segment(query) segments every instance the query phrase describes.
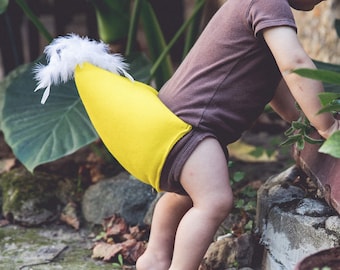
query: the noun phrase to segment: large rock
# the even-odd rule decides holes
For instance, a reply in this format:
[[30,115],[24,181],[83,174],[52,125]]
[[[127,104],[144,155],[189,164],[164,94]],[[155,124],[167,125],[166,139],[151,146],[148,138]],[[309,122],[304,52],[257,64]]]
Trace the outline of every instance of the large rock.
[[250,234],[244,234],[238,237],[228,236],[219,238],[218,240],[214,242],[210,245],[208,250],[205,255],[200,267],[199,270],[224,270],[230,267],[237,266],[238,268],[243,267],[248,267],[252,265],[253,261],[254,249],[255,245],[253,236]]
[[295,186],[295,179],[299,178],[297,167],[292,167],[278,175],[269,179],[258,191],[257,229],[261,236],[262,243],[265,247],[264,265],[263,270],[270,270],[274,269],[289,270],[294,269],[295,265],[303,258],[320,250],[332,247],[337,246],[340,240],[340,235],[339,231],[340,221],[337,214],[324,200],[320,199],[314,194],[305,190],[306,186]]
[[340,19],[340,0],[329,0],[323,2],[318,5],[310,12],[306,12],[293,10],[295,19],[298,27],[298,35],[300,40],[310,57],[316,60],[336,64],[340,64],[340,40],[338,35],[334,26],[336,20]]
[[130,175],[124,172],[113,178],[100,181],[96,184],[89,187],[84,194],[82,204],[82,211],[85,218],[88,222],[96,224],[102,224],[103,219],[111,216],[114,214],[119,214],[131,225],[142,224],[145,215],[156,196],[156,194],[151,187],[137,180]]
[[57,218],[58,211],[62,204],[58,196],[59,186],[60,182],[64,181],[63,179],[46,173],[38,172],[33,175],[24,168],[20,168],[1,175],[0,182],[2,193],[2,210],[5,217],[13,222],[28,226],[36,226],[48,222]]

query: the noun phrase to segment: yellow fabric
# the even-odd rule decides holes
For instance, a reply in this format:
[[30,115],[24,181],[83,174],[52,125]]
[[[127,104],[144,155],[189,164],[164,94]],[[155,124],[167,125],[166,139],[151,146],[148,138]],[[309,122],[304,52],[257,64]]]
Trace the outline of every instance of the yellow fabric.
[[158,191],[160,191],[159,184],[161,171],[167,156],[171,149],[178,140],[191,130],[191,126],[184,122],[169,110],[159,99],[157,95],[157,91],[148,85],[136,81],[133,82],[126,78],[107,71],[88,63],[84,63],[76,68],[75,73],[75,79],[78,91],[82,101],[86,109],[91,121],[107,148],[126,170],[138,179],[152,186]]

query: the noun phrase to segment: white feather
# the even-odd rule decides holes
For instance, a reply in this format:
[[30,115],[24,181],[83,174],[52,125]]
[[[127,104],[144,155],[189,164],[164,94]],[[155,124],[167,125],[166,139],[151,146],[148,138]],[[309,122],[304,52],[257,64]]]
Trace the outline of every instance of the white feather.
[[114,73],[123,75],[133,81],[133,79],[131,75],[127,73],[128,65],[120,54],[110,54],[108,45],[85,37],[82,38],[75,34],[71,34],[64,37],[59,37],[53,40],[52,43],[45,48],[44,52],[46,55],[48,65],[37,64],[34,69],[35,77],[38,83],[36,88],[34,91],[41,89],[45,89],[41,103],[44,104],[49,96],[51,86],[56,85],[60,83],[64,83],[73,78],[75,67],[83,63],[87,62]]

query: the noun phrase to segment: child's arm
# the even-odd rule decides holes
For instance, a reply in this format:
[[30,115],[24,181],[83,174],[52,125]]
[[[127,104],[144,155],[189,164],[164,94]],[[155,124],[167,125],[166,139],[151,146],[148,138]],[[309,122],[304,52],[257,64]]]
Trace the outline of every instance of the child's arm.
[[309,68],[314,69],[316,68],[313,62],[306,53],[302,47],[297,37],[295,30],[290,27],[283,26],[264,29],[263,34],[264,38],[269,47],[286,82],[293,96],[310,122],[318,131],[323,137],[328,138],[332,132],[339,130],[339,121],[336,121],[331,113],[324,113],[317,115],[317,113],[322,107],[318,95],[319,93],[324,91],[323,87],[321,82],[316,80],[308,79],[291,72],[292,70],[300,68]]
[[270,103],[270,105],[275,112],[284,120],[288,122],[296,121],[299,118],[300,114],[297,108],[296,103],[296,102],[289,89],[285,81],[285,80],[282,79],[279,84],[276,90],[275,96],[273,98]]

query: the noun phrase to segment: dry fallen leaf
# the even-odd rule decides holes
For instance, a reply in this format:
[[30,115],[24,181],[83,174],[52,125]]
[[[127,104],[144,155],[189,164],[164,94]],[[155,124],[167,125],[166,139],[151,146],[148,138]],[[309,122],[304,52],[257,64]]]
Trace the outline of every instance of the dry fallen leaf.
[[142,240],[149,231],[148,227],[142,229],[138,226],[133,226],[129,227],[124,219],[117,214],[107,218],[103,222],[103,227],[105,236],[99,238],[101,242],[96,244],[93,250],[92,258],[102,259],[105,261],[113,260],[115,256],[119,254],[123,257],[124,263],[131,264],[135,264],[136,260],[144,253],[146,247],[146,243]]
[[121,243],[115,244],[110,244],[102,242],[98,243],[98,245],[97,243],[93,249],[92,258],[97,259],[102,259],[105,261],[109,261],[113,259],[122,249],[122,245]]
[[123,246],[121,253],[122,254],[124,259],[127,263],[134,264],[137,260],[144,252],[146,248],[146,244],[145,243],[140,241],[136,241],[135,239],[130,239],[132,240],[128,240],[122,243],[122,248]]
[[9,221],[5,219],[1,219],[0,222],[0,227],[4,227],[10,224],[10,222]]
[[230,156],[242,161],[247,162],[272,162],[277,161],[278,152],[276,151],[270,156],[269,156],[265,153],[264,152],[261,156],[257,157],[251,154],[252,152],[256,150],[256,146],[251,145],[246,143],[241,140],[238,140],[228,146],[228,151]]
[[75,229],[78,230],[80,226],[80,222],[78,217],[77,214],[77,205],[73,202],[69,202],[65,207],[62,212],[60,218],[60,220],[71,226]]
[[4,159],[0,160],[0,174],[5,172],[9,172],[12,167],[14,167],[16,160],[15,158],[7,158],[9,159]]
[[122,235],[128,232],[128,225],[127,225],[125,220],[118,215],[114,215],[114,216],[104,220],[103,226],[106,233],[107,237],[119,235]]

